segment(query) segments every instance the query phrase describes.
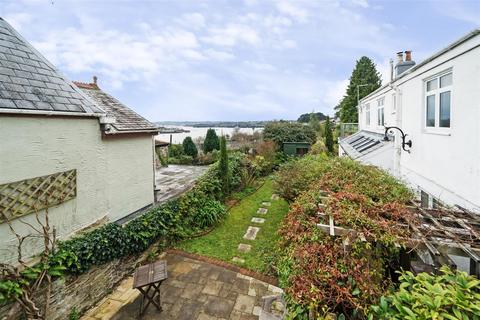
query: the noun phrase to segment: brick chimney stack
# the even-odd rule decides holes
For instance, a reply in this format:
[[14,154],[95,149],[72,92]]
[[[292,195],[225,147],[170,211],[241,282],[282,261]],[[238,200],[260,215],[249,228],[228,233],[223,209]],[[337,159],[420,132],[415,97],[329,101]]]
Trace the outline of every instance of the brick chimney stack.
[[93,84],[97,85],[97,80],[98,80],[97,76],[94,75],[93,78]]

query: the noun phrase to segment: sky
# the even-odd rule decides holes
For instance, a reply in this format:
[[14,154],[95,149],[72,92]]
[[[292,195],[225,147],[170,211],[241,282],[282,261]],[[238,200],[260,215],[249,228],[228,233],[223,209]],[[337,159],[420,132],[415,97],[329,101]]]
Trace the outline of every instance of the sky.
[[332,0],[136,0],[0,0],[0,15],[15,28],[70,79],[89,83],[95,74],[100,87],[151,121],[225,121],[295,119],[302,113],[317,111],[333,116],[333,109],[343,95],[356,60],[365,55],[374,60],[385,84],[389,79],[389,61],[398,51],[413,50],[413,60],[420,61],[476,28],[480,27],[480,1],[381,1],[359,0],[344,1]]

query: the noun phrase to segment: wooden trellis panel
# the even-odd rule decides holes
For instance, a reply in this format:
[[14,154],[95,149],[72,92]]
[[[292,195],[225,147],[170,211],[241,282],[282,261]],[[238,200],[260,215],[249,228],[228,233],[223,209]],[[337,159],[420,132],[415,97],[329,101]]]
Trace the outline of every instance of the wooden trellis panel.
[[60,204],[76,197],[76,169],[66,171],[44,176],[0,185],[0,223],[3,223],[6,219],[10,220],[37,211]]

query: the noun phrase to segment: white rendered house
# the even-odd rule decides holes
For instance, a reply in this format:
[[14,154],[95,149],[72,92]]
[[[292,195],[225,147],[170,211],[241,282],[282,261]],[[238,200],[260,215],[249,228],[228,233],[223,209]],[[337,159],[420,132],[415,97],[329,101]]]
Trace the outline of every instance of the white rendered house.
[[[412,61],[410,52],[399,53],[393,79],[387,84],[360,100],[358,111],[359,132],[340,141],[340,154],[349,156],[360,161],[381,167],[404,181],[420,194],[423,206],[434,207],[440,203],[450,206],[458,206],[480,214],[480,30],[475,30],[417,65]],[[402,146],[402,137],[398,129],[389,130],[390,141],[384,141],[385,127],[398,126],[406,135],[405,142],[411,141],[411,148],[407,145]]]
[[[73,83],[66,78],[7,23],[0,18],[0,249],[0,262],[14,261],[16,252],[17,241],[6,222],[11,221],[13,228],[23,237],[33,232],[29,225],[36,226],[35,211],[43,217],[47,209],[51,226],[56,228],[58,238],[65,239],[82,229],[95,223],[120,220],[133,213],[151,205],[154,201],[154,152],[153,137],[158,131],[157,127],[99,89],[95,80],[92,84]],[[37,253],[42,243],[30,237],[25,256]]]

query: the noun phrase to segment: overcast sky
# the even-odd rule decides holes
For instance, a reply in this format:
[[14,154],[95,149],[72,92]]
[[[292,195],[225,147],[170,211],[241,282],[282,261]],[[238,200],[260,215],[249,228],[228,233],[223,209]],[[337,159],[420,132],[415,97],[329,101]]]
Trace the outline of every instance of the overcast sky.
[[296,119],[299,114],[316,110],[330,115],[343,94],[356,59],[364,55],[372,57],[386,82],[389,72],[388,62],[399,50],[413,50],[413,59],[419,61],[452,42],[480,25],[480,1],[380,1],[358,0],[353,1],[215,0],[208,1],[194,0],[119,1],[107,0],[84,1],[62,0],[0,0],[0,14],[70,79],[89,82],[94,74],[98,76],[100,87],[152,121],[181,120],[249,120]]

